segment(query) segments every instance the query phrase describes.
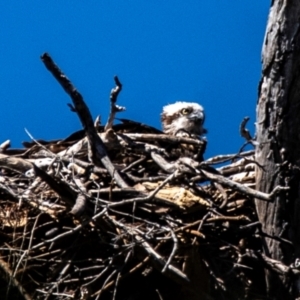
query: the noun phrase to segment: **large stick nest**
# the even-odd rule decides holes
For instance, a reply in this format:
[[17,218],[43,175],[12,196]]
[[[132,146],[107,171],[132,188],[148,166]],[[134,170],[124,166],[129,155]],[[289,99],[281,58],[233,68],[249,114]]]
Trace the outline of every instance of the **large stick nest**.
[[[252,151],[220,156],[202,161],[206,141],[188,138],[167,136],[152,127],[126,120],[117,125],[112,125],[115,113],[124,109],[116,105],[116,98],[122,86],[116,77],[116,88],[112,90],[110,119],[105,127],[93,123],[87,107],[81,96],[46,53],[41,59],[73,100],[72,110],[80,117],[84,130],[74,133],[64,140],[50,141],[36,141],[24,143],[24,149],[10,149],[6,142],[0,146],[0,216],[1,224],[0,269],[7,286],[1,293],[21,299],[199,299],[250,298],[262,288],[261,265],[263,258],[258,257],[260,228],[254,210],[254,197],[266,201],[271,201],[275,193],[269,195],[255,191],[255,164]],[[214,167],[222,162],[222,167]]]

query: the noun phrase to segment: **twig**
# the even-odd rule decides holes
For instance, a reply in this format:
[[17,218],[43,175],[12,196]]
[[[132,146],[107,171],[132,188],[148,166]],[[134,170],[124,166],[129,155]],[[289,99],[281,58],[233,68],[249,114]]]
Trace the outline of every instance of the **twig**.
[[85,287],[90,285],[100,278],[109,268],[109,266],[107,266],[100,272],[102,273],[98,274],[95,276],[94,277],[92,280],[82,285],[83,286]]
[[166,262],[164,267],[161,272],[164,273],[165,273],[172,260],[173,259],[178,248],[178,240],[174,232],[171,228],[167,228],[167,229],[171,234],[173,241],[173,246],[172,251],[169,256],[168,260]]
[[114,77],[114,78],[116,85],[116,87],[111,90],[110,99],[110,113],[109,118],[106,125],[105,126],[104,131],[106,131],[112,128],[116,113],[121,112],[126,110],[126,108],[121,106],[116,105],[117,98],[122,88],[122,85],[117,76]]
[[266,201],[273,201],[275,196],[281,191],[286,191],[290,189],[288,187],[284,187],[278,186],[269,194],[258,191],[248,187],[242,184],[235,182],[220,175],[210,173],[202,169],[201,172],[209,179],[217,182],[235,190],[241,193],[261,200]]
[[4,141],[4,142],[0,144],[0,153],[4,152],[6,150],[10,147],[10,140],[8,140]]
[[202,162],[201,163],[202,165],[206,165],[219,164],[223,163],[227,161],[234,160],[232,159],[247,157],[255,154],[255,151],[253,150],[249,150],[251,151],[247,151],[236,154],[217,155]]
[[199,233],[196,235],[204,239],[206,238],[205,235],[200,232],[202,225],[205,219],[207,218],[205,214],[204,219],[198,220],[194,222],[178,228],[174,231],[177,232],[179,232],[184,231],[190,233],[195,230],[191,230],[190,228],[195,226],[199,224],[200,224],[198,229],[197,232]]
[[149,142],[150,141],[156,142],[154,141],[160,141],[168,143],[177,143],[192,144],[202,146],[206,144],[207,143],[202,140],[185,137],[180,137],[172,136],[165,134],[156,134],[136,133],[124,133],[126,136],[133,140],[145,141]]
[[217,216],[209,218],[205,221],[208,223],[220,221],[224,222],[225,221],[250,221],[248,222],[252,221],[246,216],[243,215],[239,216]]
[[250,134],[249,129],[248,131],[245,127],[250,118],[249,117],[245,117],[241,123],[240,128],[240,135],[245,138],[247,142],[251,142],[252,138]]
[[108,276],[103,284],[101,289],[93,294],[92,297],[97,295],[97,298],[96,296],[95,300],[98,300],[101,295],[102,292],[105,286],[110,279],[114,276],[117,271],[118,270],[113,270],[111,274]]
[[145,160],[146,158],[147,157],[143,156],[141,157],[127,166],[123,169],[122,170],[123,173],[129,170],[133,167],[139,164]]
[[25,131],[27,134],[33,141],[35,143],[38,145],[48,153],[50,157],[55,157],[57,156],[53,153],[46,147],[40,143],[31,135],[29,131],[25,128]]
[[[118,273],[117,277],[115,281],[115,285],[113,295],[113,300],[115,300],[115,299],[117,292],[117,288],[122,274],[121,273],[124,268],[129,260],[130,257],[132,253],[133,252],[129,251],[125,258],[124,263],[121,270]],[[106,287],[105,285],[104,289]]]

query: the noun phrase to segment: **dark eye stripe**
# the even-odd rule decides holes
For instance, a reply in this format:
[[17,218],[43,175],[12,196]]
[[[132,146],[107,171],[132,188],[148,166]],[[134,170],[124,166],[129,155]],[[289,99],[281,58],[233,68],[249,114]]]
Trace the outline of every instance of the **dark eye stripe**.
[[191,111],[191,109],[187,108],[185,108],[181,110],[181,113],[184,114],[189,114]]

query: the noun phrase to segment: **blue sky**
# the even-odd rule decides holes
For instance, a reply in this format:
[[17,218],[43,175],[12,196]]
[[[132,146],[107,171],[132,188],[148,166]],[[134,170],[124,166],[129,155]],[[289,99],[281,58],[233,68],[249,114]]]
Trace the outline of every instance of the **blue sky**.
[[109,110],[109,92],[114,85],[113,76],[117,74],[124,88],[118,98],[119,105],[125,106],[127,110],[117,116],[142,122],[160,128],[160,114],[162,106],[181,100],[198,102],[205,107],[208,145],[206,158],[218,154],[232,153],[237,151],[243,143],[238,130],[241,120],[246,116],[250,117],[249,127],[254,133],[255,111],[258,85],[261,71],[261,49],[270,5],[269,1],[256,0],[250,1],[231,0],[141,1],[133,0],[105,1],[1,1],[0,6],[1,11],[0,26],[0,81],[0,143],[10,138],[13,147],[20,147],[21,141],[29,140],[24,127],[37,139],[49,139],[63,138],[82,127],[76,114],[71,113],[67,105],[71,100],[40,61],[40,55],[45,52],[49,53],[82,94],[94,118],[99,114],[105,124]]

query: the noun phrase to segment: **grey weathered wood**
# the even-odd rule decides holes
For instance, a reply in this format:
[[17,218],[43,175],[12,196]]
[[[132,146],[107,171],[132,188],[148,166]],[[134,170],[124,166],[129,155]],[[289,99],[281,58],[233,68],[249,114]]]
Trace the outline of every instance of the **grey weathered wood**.
[[[256,158],[258,163],[263,166],[263,169],[257,167],[257,189],[262,192],[269,193],[278,185],[291,187],[288,192],[283,192],[276,196],[275,201],[269,202],[255,200],[259,219],[262,224],[262,230],[268,234],[278,236],[291,241],[294,246],[269,238],[264,238],[265,253],[268,257],[279,260],[288,265],[294,262],[296,258],[300,256],[300,132],[300,29],[299,25],[300,17],[300,0],[273,0],[270,11],[263,49],[263,58],[262,77],[259,89],[259,97],[257,105],[257,143]],[[267,288],[272,299],[294,299],[299,296],[300,287],[296,287],[297,278],[281,278],[271,273],[267,273]]]
[[97,133],[93,123],[92,117],[88,107],[83,99],[82,95],[81,95],[66,76],[58,67],[54,62],[48,53],[44,53],[41,58],[46,67],[56,79],[71,98],[75,107],[71,107],[77,114],[82,124],[88,139],[90,148],[90,154],[92,162],[94,163],[96,167],[101,167],[103,164],[111,176],[116,182],[119,186],[123,188],[128,187],[127,184],[113,165],[106,151],[105,146],[103,142]]

